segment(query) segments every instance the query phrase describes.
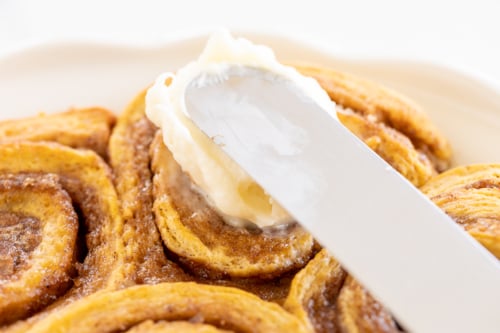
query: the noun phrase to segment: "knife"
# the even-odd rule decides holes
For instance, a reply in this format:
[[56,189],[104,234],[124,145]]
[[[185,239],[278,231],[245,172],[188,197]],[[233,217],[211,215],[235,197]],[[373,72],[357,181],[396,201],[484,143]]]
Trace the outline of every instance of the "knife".
[[500,333],[500,265],[498,260],[473,239],[417,189],[341,124],[336,117],[334,110],[325,110],[302,92],[290,81],[262,69],[242,66],[231,66],[223,78],[217,77],[209,80],[211,73],[203,73],[203,85],[196,77],[185,90],[185,104],[192,121],[209,137],[216,137],[220,148],[235,161],[325,247],[357,279],[392,312],[402,326],[411,332]]

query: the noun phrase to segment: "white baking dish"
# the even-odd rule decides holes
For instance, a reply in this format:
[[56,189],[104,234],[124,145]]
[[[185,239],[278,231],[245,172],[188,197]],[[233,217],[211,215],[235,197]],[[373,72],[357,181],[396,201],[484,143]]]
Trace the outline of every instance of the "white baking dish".
[[[16,118],[44,111],[48,113],[75,107],[97,105],[107,107],[119,113],[135,94],[152,82],[159,72],[173,70],[196,58],[205,43],[207,34],[186,38],[175,38],[169,43],[155,47],[137,47],[129,45],[106,45],[89,42],[63,42],[36,46],[9,54],[0,59],[0,119]],[[307,43],[280,36],[246,33],[242,35],[256,42],[271,46],[281,61],[304,61],[330,66],[375,80],[412,98],[421,105],[450,140],[455,152],[454,164],[489,162],[500,162],[500,150],[497,145],[500,141],[500,91],[479,80],[433,64],[390,60],[355,60],[341,59],[330,53]]]

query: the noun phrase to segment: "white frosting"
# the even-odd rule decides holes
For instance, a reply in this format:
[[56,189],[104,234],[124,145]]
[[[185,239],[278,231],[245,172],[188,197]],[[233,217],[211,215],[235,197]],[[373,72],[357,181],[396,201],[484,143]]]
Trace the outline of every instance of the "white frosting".
[[267,70],[292,81],[301,90],[326,110],[332,109],[333,105],[326,93],[315,80],[303,76],[294,69],[278,63],[272,50],[267,47],[253,44],[249,41],[241,38],[233,39],[228,32],[222,31],[212,35],[199,58],[179,70],[176,76],[172,73],[165,73],[160,75],[153,86],[148,91],[146,98],[146,114],[151,121],[161,128],[164,142],[172,153],[174,158],[215,208],[226,217],[226,222],[239,225],[241,220],[250,221],[261,227],[290,222],[290,215],[276,202],[244,171],[192,122],[186,109],[184,96],[187,86],[196,78],[205,73],[214,74],[223,79],[227,69],[233,65],[248,66]]

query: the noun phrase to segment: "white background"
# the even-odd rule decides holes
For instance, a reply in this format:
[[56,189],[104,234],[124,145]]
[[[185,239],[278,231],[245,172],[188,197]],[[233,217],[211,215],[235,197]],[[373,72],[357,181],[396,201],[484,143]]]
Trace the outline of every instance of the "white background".
[[457,1],[409,1],[399,0],[363,1],[359,0],[325,1],[318,0],[296,1],[250,0],[246,1],[216,0],[196,1],[192,0],[136,1],[122,1],[0,0],[0,55],[25,46],[54,40],[83,39],[138,44],[150,44],[161,43],[177,35],[218,27],[284,33],[323,45],[342,56],[408,58],[430,61],[467,71],[500,83],[500,16],[499,1],[493,0]]

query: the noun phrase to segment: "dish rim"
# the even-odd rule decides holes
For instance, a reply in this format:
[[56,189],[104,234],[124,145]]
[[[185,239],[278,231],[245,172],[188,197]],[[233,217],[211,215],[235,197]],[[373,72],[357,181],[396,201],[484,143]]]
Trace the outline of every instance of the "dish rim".
[[[317,39],[313,40],[300,36],[291,36],[282,32],[265,32],[253,29],[229,29],[232,35],[246,38],[250,40],[279,40],[288,44],[303,47],[322,58],[332,58],[342,61],[403,66],[421,65],[443,71],[451,72],[468,80],[473,80],[480,84],[483,88],[500,95],[500,79],[480,73],[464,66],[452,65],[443,62],[417,58],[382,56],[377,55],[371,56],[363,56],[353,54],[348,51],[341,51],[327,45],[328,41]],[[136,41],[120,41],[106,40],[97,38],[67,37],[28,42],[15,46],[0,53],[0,68],[3,62],[22,55],[49,49],[76,47],[108,49],[121,49],[127,51],[153,51],[171,47],[175,44],[185,43],[190,44],[205,41],[212,32],[221,29],[211,29],[203,28],[168,34],[165,38],[158,42],[141,43]]]

